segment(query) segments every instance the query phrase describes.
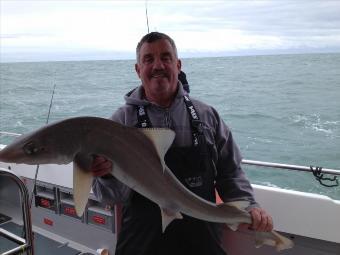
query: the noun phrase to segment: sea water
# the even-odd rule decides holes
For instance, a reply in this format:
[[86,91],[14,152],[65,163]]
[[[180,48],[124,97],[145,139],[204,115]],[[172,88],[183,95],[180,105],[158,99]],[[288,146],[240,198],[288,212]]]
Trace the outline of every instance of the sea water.
[[[309,55],[280,55],[182,59],[182,69],[186,72],[191,91],[190,95],[213,106],[231,129],[244,158],[253,160],[340,169],[340,54],[311,54]],[[90,116],[108,117],[124,102],[123,95],[140,84],[134,69],[135,60],[118,60],[112,61],[46,62],[24,63],[0,63],[0,131],[24,133],[41,126],[46,122],[47,115],[54,85],[56,85],[49,122],[75,116]],[[320,186],[311,173],[243,166],[252,183],[328,195],[335,199],[340,199],[340,188],[327,188]],[[10,138],[0,137],[0,143],[8,143]]]

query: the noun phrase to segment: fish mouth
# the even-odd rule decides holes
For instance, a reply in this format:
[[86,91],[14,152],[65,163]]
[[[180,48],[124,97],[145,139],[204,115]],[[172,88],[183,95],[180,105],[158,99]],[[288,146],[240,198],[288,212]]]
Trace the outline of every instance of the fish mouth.
[[11,150],[10,148],[8,149],[5,147],[4,149],[0,150],[0,160],[1,162],[10,163],[21,163],[25,161],[26,157],[25,153],[23,151],[19,150]]

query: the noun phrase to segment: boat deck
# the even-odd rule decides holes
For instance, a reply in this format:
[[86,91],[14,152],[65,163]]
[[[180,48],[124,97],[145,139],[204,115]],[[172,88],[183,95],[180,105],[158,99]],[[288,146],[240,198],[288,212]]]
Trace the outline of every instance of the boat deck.
[[[36,255],[47,255],[45,254],[54,255],[61,255],[59,254],[68,255],[76,255],[81,254],[81,251],[72,248],[64,244],[58,242],[49,238],[38,233],[34,232],[34,246]],[[13,222],[9,221],[0,225],[0,227],[10,232],[19,236],[22,236],[23,231],[23,227]],[[0,255],[4,252],[14,248],[17,244],[15,242],[1,236],[0,237]]]

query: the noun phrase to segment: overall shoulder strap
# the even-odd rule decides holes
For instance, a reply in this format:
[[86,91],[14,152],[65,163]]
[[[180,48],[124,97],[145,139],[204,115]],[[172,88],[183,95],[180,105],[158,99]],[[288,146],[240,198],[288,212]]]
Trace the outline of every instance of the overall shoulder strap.
[[152,124],[148,116],[146,111],[145,106],[138,105],[137,107],[136,105],[137,115],[137,121],[138,119],[137,127],[142,128],[151,128],[152,126]]
[[200,120],[199,115],[192,102],[188,96],[186,95],[184,95],[184,101],[186,105],[190,118],[191,122],[192,135],[193,141],[193,145],[195,146],[204,145],[201,143],[204,143],[203,126],[201,121]]

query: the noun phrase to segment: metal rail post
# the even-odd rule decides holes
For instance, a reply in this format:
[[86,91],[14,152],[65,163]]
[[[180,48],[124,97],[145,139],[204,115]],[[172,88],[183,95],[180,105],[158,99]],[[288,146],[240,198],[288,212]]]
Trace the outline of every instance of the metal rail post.
[[29,255],[34,255],[33,238],[32,226],[31,219],[29,203],[29,194],[25,185],[17,175],[10,171],[4,168],[0,168],[0,178],[7,177],[15,183],[18,187],[20,192],[21,198],[21,206],[23,219],[24,229],[24,238],[16,235],[0,227],[0,234],[6,238],[18,244],[18,246],[3,253],[1,255],[20,254],[17,252],[25,252]]

